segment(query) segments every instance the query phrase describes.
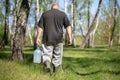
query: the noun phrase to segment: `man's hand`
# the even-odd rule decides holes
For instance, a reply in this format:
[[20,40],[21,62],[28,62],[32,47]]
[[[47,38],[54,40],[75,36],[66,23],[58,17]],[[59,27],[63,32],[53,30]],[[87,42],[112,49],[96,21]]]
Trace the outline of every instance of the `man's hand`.
[[72,34],[71,27],[69,26],[67,26],[66,29],[68,36],[68,45],[72,45]]
[[70,40],[72,39],[68,40],[68,45],[72,45],[72,40]]
[[36,39],[36,44],[39,45],[41,44],[41,42],[39,38]]
[[41,27],[38,27],[37,34],[36,44],[39,45],[41,44],[40,35],[41,37],[41,32],[43,31]]

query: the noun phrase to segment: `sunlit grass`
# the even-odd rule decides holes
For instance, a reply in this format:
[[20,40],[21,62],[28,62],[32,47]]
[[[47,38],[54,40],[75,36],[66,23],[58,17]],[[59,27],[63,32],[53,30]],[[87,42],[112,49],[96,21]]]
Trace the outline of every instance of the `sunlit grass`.
[[31,46],[26,46],[24,49],[24,53],[25,61],[23,62],[16,62],[12,60],[11,59],[11,53],[12,53],[9,47],[7,46],[2,50],[0,52],[0,80],[120,80],[120,47],[114,47],[110,48],[106,46],[99,46],[95,48],[90,48],[80,49],[79,47],[75,48],[67,47],[69,48],[64,48],[63,60],[62,67],[61,71],[56,74],[54,74],[50,76],[48,74],[47,75],[43,69],[43,63],[39,64],[34,64],[33,61],[33,50]]

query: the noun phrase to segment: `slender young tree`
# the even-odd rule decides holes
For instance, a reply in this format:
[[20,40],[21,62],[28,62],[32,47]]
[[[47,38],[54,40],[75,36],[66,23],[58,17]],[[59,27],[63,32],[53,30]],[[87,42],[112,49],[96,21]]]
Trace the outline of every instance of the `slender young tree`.
[[36,7],[35,11],[36,13],[35,17],[35,21],[34,34],[34,48],[35,50],[37,45],[36,44],[37,30],[37,26],[40,14],[39,10],[40,12],[39,6],[40,6],[39,4],[39,0],[36,0]]
[[23,61],[24,59],[23,54],[23,50],[25,39],[26,27],[28,16],[29,13],[31,0],[22,0],[20,5],[20,9],[19,7],[17,15],[17,19],[16,24],[17,22],[16,27],[15,34],[13,43],[12,56],[13,60],[18,61]]
[[[68,44],[68,35],[66,31],[65,33],[65,45],[67,48]],[[67,0],[64,0],[64,12],[67,13]]]
[[[119,25],[119,29],[118,38],[118,45],[120,45],[120,27]],[[120,4],[119,6],[118,2],[117,0],[117,5],[119,13],[120,15]],[[119,24],[120,24],[120,23],[119,22]]]
[[9,0],[6,0],[5,5],[6,9],[5,14],[5,19],[4,32],[3,39],[0,45],[0,48],[4,48],[4,46],[8,44],[8,37],[9,25],[9,12],[10,8],[9,4]]
[[16,21],[17,17],[17,8],[18,10],[20,0],[15,0],[14,4],[15,2],[15,5],[13,11],[13,21],[12,25],[10,29],[11,29],[10,32],[11,30],[10,37],[11,40],[10,45],[11,49],[13,49],[13,45],[15,33],[16,23],[17,19]]
[[93,49],[94,45],[94,41],[95,43],[94,39],[95,33],[97,29],[99,21],[99,20],[98,16],[97,18],[95,26],[95,29],[92,31],[91,36],[91,46]]
[[102,0],[99,0],[99,2],[98,6],[97,11],[91,25],[90,26],[87,33],[85,37],[85,41],[84,39],[81,45],[80,48],[84,48],[86,43],[89,38],[90,33],[94,30],[94,25],[97,19],[100,9],[102,2]]
[[8,43],[8,35],[9,23],[9,13],[10,9],[9,0],[6,0],[6,8],[5,21],[5,33],[4,37],[5,41],[5,45],[9,44]]
[[73,47],[77,47],[76,46],[75,33],[75,9],[76,11],[75,7],[76,9],[75,0],[72,0],[72,12],[71,10],[72,14],[72,28],[73,26],[72,31],[72,43]]
[[115,0],[114,3],[114,23],[111,35],[109,47],[112,47],[114,38],[115,31],[116,25],[116,20],[117,16],[116,18],[117,12],[117,0]]
[[[89,30],[90,22],[90,0],[88,0],[88,28]],[[91,39],[89,34],[89,38],[87,44],[88,49],[90,46],[90,39]]]

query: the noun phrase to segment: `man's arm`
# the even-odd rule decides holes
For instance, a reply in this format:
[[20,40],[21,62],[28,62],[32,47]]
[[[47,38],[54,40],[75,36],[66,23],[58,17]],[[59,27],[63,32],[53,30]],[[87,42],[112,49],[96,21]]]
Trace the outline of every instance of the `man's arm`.
[[43,29],[42,28],[38,26],[37,33],[37,35],[36,44],[39,45],[41,44],[41,40],[40,39]]
[[72,43],[72,31],[70,26],[67,26],[66,29],[66,31],[68,35],[68,45],[71,45]]

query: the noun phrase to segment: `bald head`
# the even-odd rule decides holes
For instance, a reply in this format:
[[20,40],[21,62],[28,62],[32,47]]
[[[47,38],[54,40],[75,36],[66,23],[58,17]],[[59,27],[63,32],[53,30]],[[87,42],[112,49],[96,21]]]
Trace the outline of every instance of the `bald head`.
[[53,3],[51,7],[51,9],[59,9],[59,4],[57,3]]

